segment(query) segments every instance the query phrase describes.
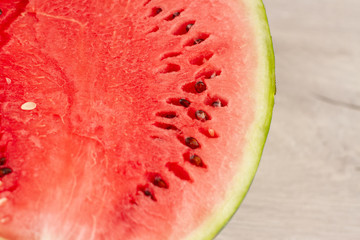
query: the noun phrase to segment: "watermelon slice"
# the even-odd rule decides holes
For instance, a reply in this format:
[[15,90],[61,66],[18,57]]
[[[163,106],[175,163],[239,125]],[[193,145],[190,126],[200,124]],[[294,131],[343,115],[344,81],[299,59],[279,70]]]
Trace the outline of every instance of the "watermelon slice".
[[273,50],[264,9],[261,0],[175,0],[110,0],[102,1],[80,0],[0,0],[0,94],[1,99],[0,166],[0,235],[3,239],[50,240],[125,240],[212,239],[236,210],[248,189],[256,170],[269,128],[275,92]]

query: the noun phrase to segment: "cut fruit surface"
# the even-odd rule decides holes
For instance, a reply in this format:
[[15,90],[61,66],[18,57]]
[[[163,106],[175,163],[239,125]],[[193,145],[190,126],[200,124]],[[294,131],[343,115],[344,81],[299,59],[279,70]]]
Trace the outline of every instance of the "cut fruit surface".
[[1,0],[0,5],[0,112],[0,239],[55,240],[143,240],[212,239],[234,212],[248,190],[256,170],[269,128],[275,92],[273,50],[264,9],[261,0],[200,0],[196,1],[142,0],[73,1],[55,0]]

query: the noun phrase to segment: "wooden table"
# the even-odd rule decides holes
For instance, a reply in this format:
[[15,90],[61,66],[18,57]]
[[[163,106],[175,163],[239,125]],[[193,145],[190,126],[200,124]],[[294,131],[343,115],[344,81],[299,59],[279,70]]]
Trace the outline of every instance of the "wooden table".
[[248,195],[240,209],[228,225],[215,240],[360,240],[360,0],[264,0],[267,10],[273,37],[276,56],[277,85],[278,89],[272,126],[257,176]]

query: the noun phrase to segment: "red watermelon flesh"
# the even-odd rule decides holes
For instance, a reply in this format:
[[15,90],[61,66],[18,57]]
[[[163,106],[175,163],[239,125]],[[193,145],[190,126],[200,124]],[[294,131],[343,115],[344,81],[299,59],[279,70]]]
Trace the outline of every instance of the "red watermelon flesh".
[[1,110],[0,155],[0,239],[54,240],[171,239],[206,239],[212,237],[235,210],[246,191],[255,172],[268,129],[273,101],[274,89],[270,40],[261,2],[246,0],[228,1],[190,0],[122,0],[90,1],[0,0],[0,88]]

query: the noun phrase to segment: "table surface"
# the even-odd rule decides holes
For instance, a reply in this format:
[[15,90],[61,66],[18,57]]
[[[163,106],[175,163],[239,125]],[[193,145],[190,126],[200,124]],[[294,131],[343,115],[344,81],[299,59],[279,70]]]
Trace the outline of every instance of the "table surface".
[[277,92],[273,120],[268,139],[258,172],[250,191],[239,210],[228,225],[215,240],[360,240],[360,84],[360,0],[303,0],[299,1],[279,0],[264,0],[266,7],[273,37],[276,56]]

